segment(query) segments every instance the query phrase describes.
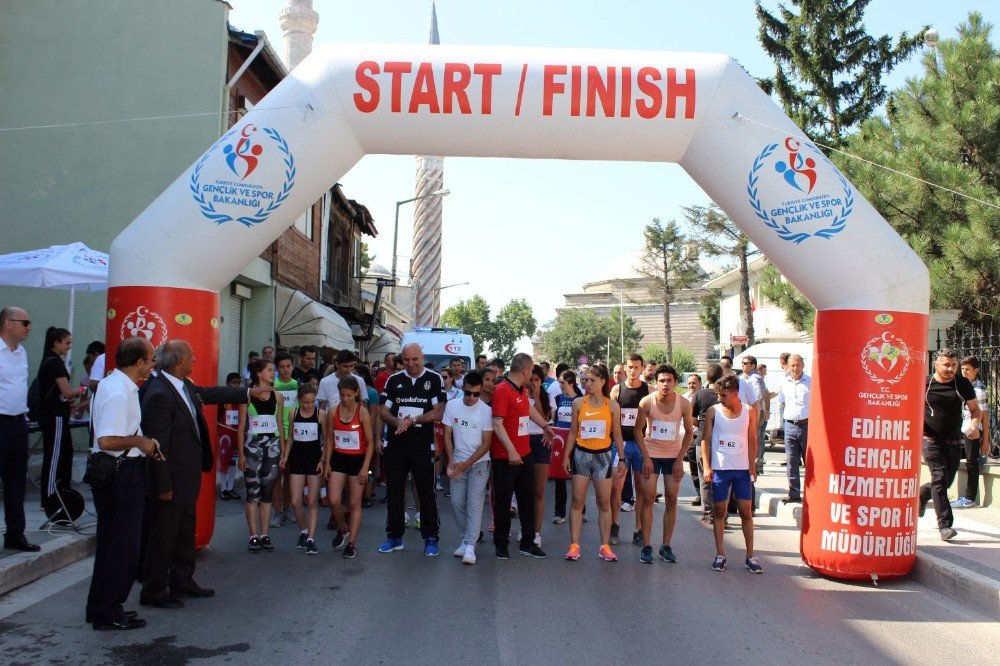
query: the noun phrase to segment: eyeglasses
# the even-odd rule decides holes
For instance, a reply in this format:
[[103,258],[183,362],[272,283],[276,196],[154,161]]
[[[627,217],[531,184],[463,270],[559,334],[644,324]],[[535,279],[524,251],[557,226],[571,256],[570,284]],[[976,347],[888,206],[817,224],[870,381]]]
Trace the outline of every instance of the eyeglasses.
[[31,320],[27,319],[10,319],[9,321],[22,323],[21,324],[25,327],[27,327],[31,326]]
[[481,391],[474,391],[464,390],[463,392],[466,397],[478,397],[481,395]]
[[751,363],[751,362],[747,360],[743,360],[742,362],[741,360],[741,365],[750,365]]

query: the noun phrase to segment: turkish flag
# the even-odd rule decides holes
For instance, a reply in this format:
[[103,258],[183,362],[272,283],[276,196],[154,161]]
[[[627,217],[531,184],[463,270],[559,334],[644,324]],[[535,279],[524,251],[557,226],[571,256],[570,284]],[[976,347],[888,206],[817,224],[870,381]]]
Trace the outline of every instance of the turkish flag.
[[563,470],[563,461],[565,453],[566,443],[569,432],[568,428],[553,427],[554,438],[552,442],[550,462],[548,478],[553,479],[569,479],[569,475]]
[[434,451],[435,457],[440,457],[445,450],[444,440],[445,434],[445,429],[442,422],[434,422],[434,439],[435,447]]

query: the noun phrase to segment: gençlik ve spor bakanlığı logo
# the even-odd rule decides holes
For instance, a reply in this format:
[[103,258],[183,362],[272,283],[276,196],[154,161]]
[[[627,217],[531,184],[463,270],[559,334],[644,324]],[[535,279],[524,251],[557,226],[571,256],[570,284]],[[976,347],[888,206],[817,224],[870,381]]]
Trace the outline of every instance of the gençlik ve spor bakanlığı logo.
[[[847,180],[826,157],[811,142],[804,145],[792,137],[787,137],[783,144],[768,144],[755,158],[748,179],[747,192],[750,205],[757,217],[781,239],[797,245],[812,237],[830,239],[844,230],[854,204],[853,190]],[[779,197],[777,201],[762,200],[764,194]]]
[[294,185],[296,174],[294,158],[288,144],[276,129],[256,126],[250,123],[229,131],[208,150],[196,164],[190,178],[190,188],[194,200],[205,217],[219,224],[235,221],[247,227],[262,223],[286,200]]

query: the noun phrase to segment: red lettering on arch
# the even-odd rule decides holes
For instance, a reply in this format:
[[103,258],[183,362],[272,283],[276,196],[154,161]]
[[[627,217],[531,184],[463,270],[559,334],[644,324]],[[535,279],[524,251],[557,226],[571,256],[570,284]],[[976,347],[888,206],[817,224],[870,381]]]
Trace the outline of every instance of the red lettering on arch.
[[432,65],[428,62],[424,62],[419,65],[410,99],[408,111],[410,114],[418,113],[420,105],[427,105],[431,113],[440,113],[440,109],[434,79],[434,75]]
[[670,118],[676,118],[676,111],[677,99],[682,97],[685,101],[685,118],[690,119],[695,118],[696,88],[695,69],[685,69],[685,82],[678,84],[676,68],[667,68],[667,92],[665,117]]
[[463,63],[446,63],[444,69],[443,100],[443,112],[450,115],[453,110],[453,99],[457,104],[461,114],[472,114],[471,107],[466,89],[471,80],[472,72],[470,67]]
[[475,74],[482,77],[482,85],[481,106],[480,113],[483,115],[491,115],[492,93],[492,85],[493,77],[498,76],[502,73],[502,64],[475,64],[473,70]]
[[545,65],[543,72],[543,116],[552,116],[553,97],[558,94],[564,94],[565,90],[565,84],[554,79],[558,75],[565,76],[568,71],[566,65]]
[[391,74],[391,111],[395,113],[401,112],[401,96],[402,74],[412,72],[412,62],[406,62],[390,61],[385,63],[384,68],[385,72]]
[[647,96],[650,101],[648,102],[640,97],[636,98],[636,109],[639,116],[648,119],[656,117],[662,105],[662,90],[654,82],[662,80],[662,76],[657,69],[650,67],[642,67],[637,73],[637,84],[639,91]]
[[606,79],[602,79],[600,69],[589,65],[587,69],[587,99],[586,116],[596,116],[596,101],[599,97],[604,117],[611,117],[615,116],[616,88],[616,69],[612,67],[606,67]]
[[373,61],[364,61],[357,66],[356,73],[356,81],[359,87],[368,93],[368,98],[366,99],[363,93],[355,93],[353,97],[356,108],[363,113],[370,113],[375,111],[378,107],[380,96],[380,91],[378,82],[369,74],[379,74],[379,67],[377,63]]

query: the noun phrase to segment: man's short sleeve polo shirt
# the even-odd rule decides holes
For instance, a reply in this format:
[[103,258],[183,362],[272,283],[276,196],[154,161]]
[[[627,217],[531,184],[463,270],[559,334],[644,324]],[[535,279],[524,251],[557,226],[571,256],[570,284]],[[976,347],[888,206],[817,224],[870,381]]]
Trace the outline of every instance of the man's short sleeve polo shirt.
[[[518,388],[506,378],[497,384],[493,397],[492,408],[493,418],[503,418],[503,427],[519,456],[526,456],[530,451],[530,445],[527,430],[527,425],[529,420],[530,406],[528,397],[524,387]],[[491,446],[491,456],[495,458],[508,459],[508,452],[494,433]]]
[[[381,396],[384,404],[396,418],[404,418],[409,415],[414,419],[423,414],[433,410],[436,405],[447,401],[443,386],[443,378],[437,373],[426,369],[416,378],[412,378],[403,370],[390,377]],[[425,444],[434,445],[434,427],[431,423],[414,424],[401,435],[396,435],[393,428],[389,428],[388,444]]]

